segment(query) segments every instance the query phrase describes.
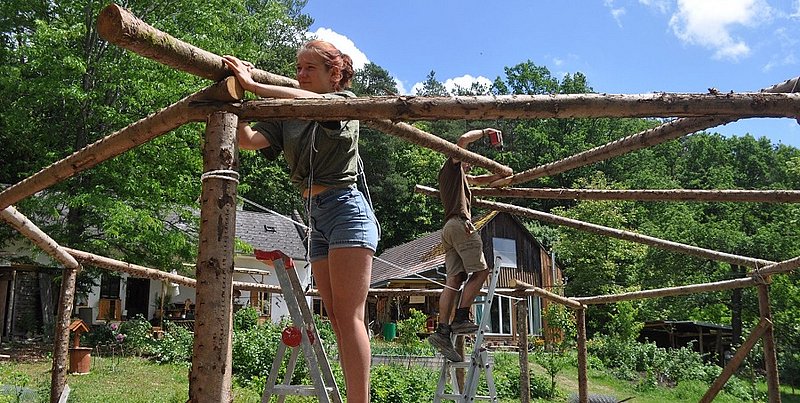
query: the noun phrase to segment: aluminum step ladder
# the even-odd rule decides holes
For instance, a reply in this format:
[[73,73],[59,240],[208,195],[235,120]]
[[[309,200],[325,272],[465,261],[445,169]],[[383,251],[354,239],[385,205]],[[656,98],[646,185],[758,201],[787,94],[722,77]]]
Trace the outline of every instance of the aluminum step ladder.
[[[434,403],[439,403],[443,400],[451,400],[458,403],[469,403],[479,400],[498,402],[493,376],[493,359],[483,344],[484,335],[488,328],[492,303],[500,269],[500,257],[498,256],[491,271],[488,291],[485,299],[482,303],[483,309],[472,353],[468,360],[461,362],[452,362],[446,359],[442,366],[436,392],[434,398]],[[485,375],[488,389],[488,395],[476,395],[482,371]],[[460,368],[467,369],[463,389],[459,387],[455,371]],[[456,337],[465,337],[461,334],[451,334],[451,341],[455,341]],[[450,380],[451,393],[446,393],[448,376]]]
[[[288,346],[282,342],[280,343],[269,374],[262,397],[262,403],[268,403],[273,395],[278,396],[278,403],[282,403],[287,395],[315,396],[319,402],[325,402],[342,403],[340,392],[334,378],[310,309],[307,303],[303,289],[295,270],[292,259],[279,250],[267,251],[255,250],[255,258],[272,265],[278,278],[293,325],[300,329],[301,337],[301,344],[296,347],[289,347],[291,351],[284,378],[282,383],[278,384],[278,374]],[[307,362],[312,385],[290,384],[298,356],[301,350]]]

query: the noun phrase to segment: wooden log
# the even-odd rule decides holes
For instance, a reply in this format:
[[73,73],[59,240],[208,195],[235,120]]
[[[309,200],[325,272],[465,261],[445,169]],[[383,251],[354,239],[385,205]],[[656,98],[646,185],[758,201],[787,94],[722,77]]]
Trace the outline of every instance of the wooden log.
[[517,346],[518,348],[518,357],[520,368],[520,381],[519,385],[520,393],[520,403],[530,403],[531,399],[530,392],[530,375],[528,353],[528,299],[522,294],[515,295],[522,298],[515,302],[516,308],[517,325],[516,327],[519,338]]
[[745,118],[756,117],[796,117],[800,112],[800,94],[770,93],[757,92],[718,95],[689,93],[634,94],[572,94],[432,97],[403,96],[383,97],[364,97],[340,99],[301,98],[287,99],[266,99],[249,101],[226,111],[236,113],[246,120],[298,119],[319,120],[379,120],[404,121],[448,119],[453,120],[535,119],[550,118],[627,117],[687,117],[716,116]]
[[616,294],[604,295],[585,297],[573,297],[574,300],[587,305],[605,304],[623,301],[637,300],[673,296],[687,295],[699,293],[718,291],[740,288],[752,287],[757,285],[762,281],[750,277],[737,279],[726,280],[715,282],[689,285],[639,291]]
[[514,172],[512,169],[480,155],[472,152],[443,139],[404,123],[393,123],[387,120],[381,121],[371,121],[365,122],[366,125],[382,132],[394,135],[415,144],[423,146],[442,153],[449,156],[452,156],[474,165],[483,167],[494,173],[505,175],[510,175]]
[[580,403],[588,403],[588,387],[587,364],[587,342],[586,321],[585,308],[576,309],[577,335],[577,350],[578,372],[578,394]]
[[774,328],[772,325],[772,319],[769,295],[769,288],[767,284],[758,284],[759,304],[759,310],[762,321],[766,321],[770,323],[766,328],[762,336],[764,360],[766,375],[766,381],[768,389],[769,403],[781,403],[780,386],[776,348],[774,336]]
[[712,402],[728,380],[736,371],[752,349],[755,344],[767,329],[772,327],[771,322],[763,318],[752,331],[750,335],[741,346],[737,350],[735,354],[725,367],[721,373],[701,399],[699,403],[708,403]]
[[795,203],[800,202],[800,191],[796,190],[712,190],[678,189],[628,190],[599,189],[529,188],[472,188],[472,195],[478,197],[500,197],[550,199],[583,200],[626,200],[649,201],[691,201],[714,202],[749,202],[772,203]]
[[66,267],[75,270],[80,270],[80,264],[62,247],[54,240],[26,217],[12,206],[10,206],[0,211],[0,218],[40,248],[47,254]]
[[[136,17],[126,9],[112,3],[105,7],[98,16],[97,23],[97,29],[100,36],[111,43],[176,69],[215,81],[219,81],[231,74],[230,70],[225,66],[220,56],[191,45],[153,27]],[[297,87],[297,81],[257,69],[251,71],[256,81],[268,84]]]
[[56,242],[12,206],[9,206],[0,211],[0,218],[38,246],[46,253],[64,266],[60,289],[58,310],[54,328],[54,338],[53,343],[54,349],[52,361],[50,397],[50,402],[58,402],[66,386],[67,361],[69,345],[69,327],[74,299],[77,274],[81,268],[80,264]]
[[[720,252],[708,249],[665,240],[628,231],[620,230],[581,221],[557,216],[552,214],[503,203],[486,201],[482,199],[475,199],[472,204],[473,206],[497,211],[501,211],[516,215],[522,216],[557,225],[561,225],[587,232],[603,235],[673,251],[703,258],[751,267],[760,267],[776,263],[770,261]],[[418,184],[415,190],[433,197],[438,197],[438,190]]]
[[[179,284],[191,288],[196,288],[196,280],[192,278],[160,270],[129,263],[83,251],[69,248],[63,248],[79,261],[87,265],[118,272],[126,273],[136,277]],[[236,281],[233,284],[235,290],[236,289],[251,291],[273,292],[282,293],[281,287],[262,284]],[[313,292],[308,295],[315,295]]]
[[541,296],[541,297],[561,304],[574,309],[581,309],[585,307],[575,300],[561,296],[519,280],[512,278],[508,284],[518,290],[529,290],[535,295]]
[[[546,176],[550,176],[580,167],[588,165],[627,153],[663,143],[683,136],[687,134],[736,121],[740,117],[722,116],[703,116],[705,117],[683,118],[675,120],[630,136],[625,137],[557,161],[529,169],[515,175],[511,178],[495,182],[489,186],[504,186],[522,183]],[[762,92],[773,92],[780,93],[800,91],[797,84],[799,77],[798,77],[762,90]]]
[[189,401],[193,403],[232,402],[232,329],[233,308],[232,304],[235,243],[236,197],[239,163],[236,131],[239,118],[234,114],[219,112],[210,116],[206,128],[205,143],[203,153],[204,167],[201,196],[201,213],[197,270],[195,330],[189,389]]
[[140,120],[89,145],[67,157],[52,164],[20,182],[0,192],[0,209],[4,209],[35,193],[45,189],[74,175],[181,126],[186,123],[205,120],[207,116],[189,106],[192,102],[217,97],[228,92],[228,98],[237,97],[236,86],[225,80],[206,88]]
[[790,259],[777,263],[762,267],[757,270],[751,271],[749,274],[755,277],[762,277],[774,274],[782,273],[786,273],[800,267],[800,257],[797,257]]

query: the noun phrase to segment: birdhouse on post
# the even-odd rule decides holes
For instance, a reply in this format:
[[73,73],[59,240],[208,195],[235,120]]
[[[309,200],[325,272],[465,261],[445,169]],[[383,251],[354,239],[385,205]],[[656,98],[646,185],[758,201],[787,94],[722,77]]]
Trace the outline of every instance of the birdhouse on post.
[[72,347],[75,348],[80,347],[80,338],[82,333],[89,331],[88,327],[83,320],[77,319],[72,322],[69,326],[69,330],[73,333],[73,343]]
[[82,333],[89,331],[88,327],[83,320],[77,319],[72,322],[68,327],[71,332],[73,332],[73,346],[69,350],[69,365],[68,372],[73,373],[84,374],[89,372],[91,364],[91,352],[92,348],[88,347],[80,347],[80,337]]

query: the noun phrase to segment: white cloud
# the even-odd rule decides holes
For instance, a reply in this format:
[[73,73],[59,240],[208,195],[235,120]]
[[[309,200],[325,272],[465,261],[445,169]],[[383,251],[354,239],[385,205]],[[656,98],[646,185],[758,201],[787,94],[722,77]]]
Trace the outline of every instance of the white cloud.
[[[487,87],[492,85],[493,81],[483,76],[474,77],[468,74],[462,76],[445,80],[442,84],[444,85],[447,91],[451,93],[458,87],[467,89],[471,87],[473,83],[478,83]],[[411,94],[417,94],[423,89],[423,82],[416,82],[411,89]]]
[[662,13],[666,13],[670,10],[670,6],[671,0],[639,0],[639,3],[648,7],[655,8]]
[[625,15],[626,11],[624,7],[614,7],[614,0],[604,0],[604,6],[610,9],[610,13],[616,22],[619,27],[622,27],[622,23],[621,18]]
[[790,16],[790,17],[795,18],[800,18],[800,0],[795,0],[794,3],[794,10]]
[[368,57],[347,37],[336,32],[328,28],[321,27],[311,34],[317,38],[329,42],[338,48],[342,52],[350,56],[353,61],[353,66],[355,70],[363,68],[369,61]]
[[403,82],[396,78],[394,78],[398,91],[400,95],[409,95],[410,93],[406,90],[404,85]]
[[725,58],[735,60],[749,55],[750,49],[747,43],[742,39],[733,37],[731,30],[738,25],[748,27],[755,26],[769,19],[772,14],[772,10],[765,0],[678,0],[677,6],[678,10],[672,15],[669,24],[676,36],[685,43],[701,46],[715,50],[714,57],[721,59]]

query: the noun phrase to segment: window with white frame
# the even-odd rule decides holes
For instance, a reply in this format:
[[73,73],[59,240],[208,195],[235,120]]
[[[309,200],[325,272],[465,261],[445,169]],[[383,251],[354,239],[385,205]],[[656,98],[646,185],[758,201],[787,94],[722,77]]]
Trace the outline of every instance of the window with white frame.
[[501,259],[500,263],[501,267],[510,268],[517,268],[516,239],[500,238],[494,237],[496,238],[492,238],[493,250],[495,258],[499,257]]

